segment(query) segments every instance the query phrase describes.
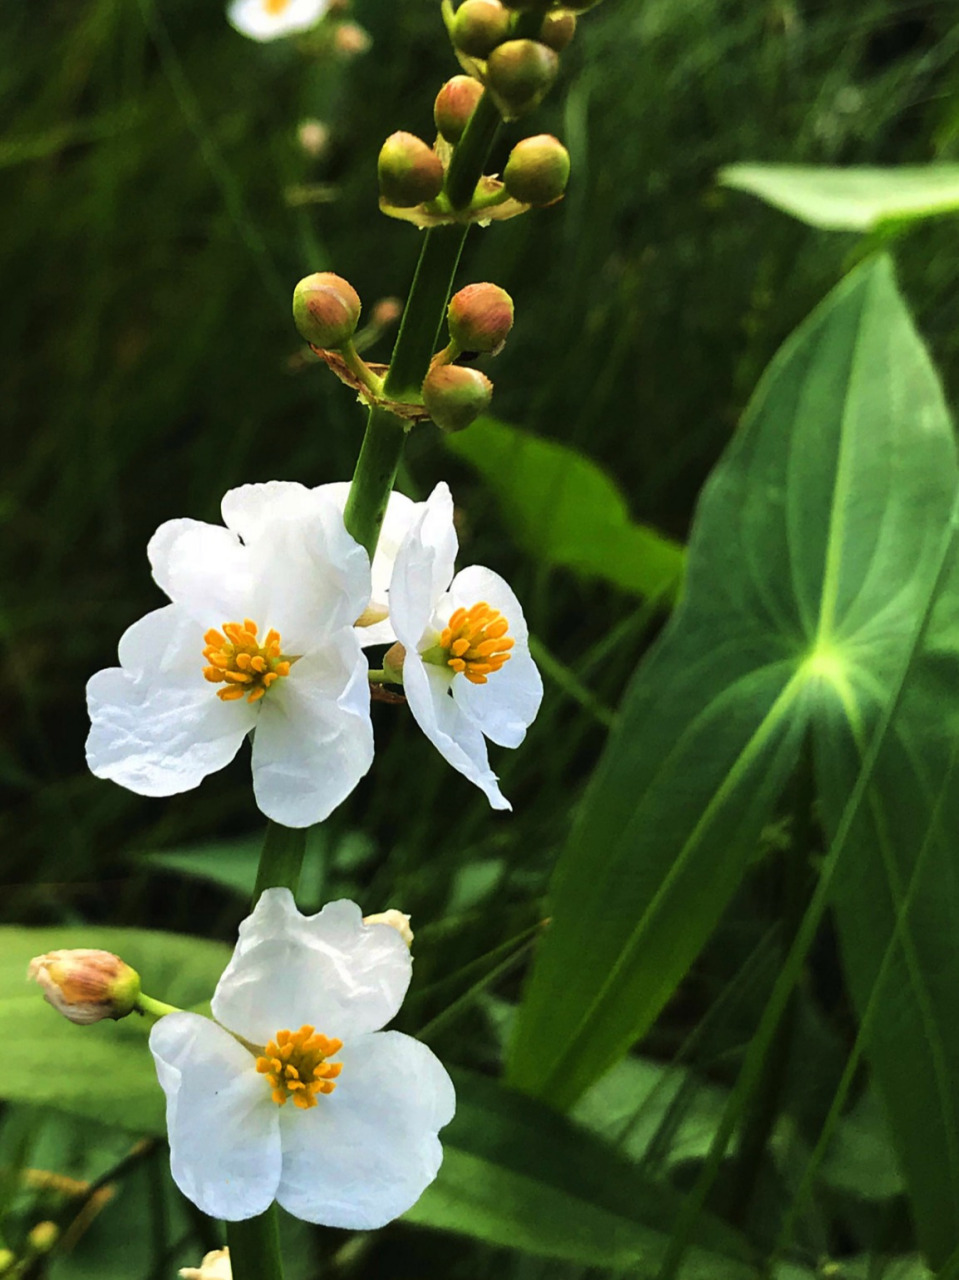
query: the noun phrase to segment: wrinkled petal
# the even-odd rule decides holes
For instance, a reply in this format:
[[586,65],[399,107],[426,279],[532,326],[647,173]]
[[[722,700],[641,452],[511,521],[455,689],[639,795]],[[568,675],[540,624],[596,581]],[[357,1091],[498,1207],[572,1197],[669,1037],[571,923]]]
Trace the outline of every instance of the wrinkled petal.
[[86,685],[91,728],[86,745],[88,766],[96,776],[113,780],[139,794],[155,796],[174,795],[197,786],[204,777],[224,766],[233,758],[256,719],[256,707],[244,701],[222,702],[216,695],[216,687],[203,679],[203,629],[174,605],[147,614],[124,633],[118,649],[124,668],[110,668],[96,673]]
[[207,1215],[231,1221],[246,1219],[265,1211],[275,1196],[281,1171],[281,1145],[278,1112],[263,1076],[256,1073],[254,1056],[214,1022],[193,1013],[179,1012],[162,1017],[151,1030],[150,1041],[159,1081],[167,1097],[167,1121],[173,1178],[180,1190]]
[[265,483],[247,484],[227,491],[221,502],[221,513],[225,526],[248,546],[254,543],[278,520],[310,517],[315,509],[311,490],[296,481],[270,481]]
[[254,581],[249,557],[235,534],[221,527],[186,518],[167,521],[160,526],[149,542],[147,552],[155,580],[169,598],[197,621],[204,630],[231,621],[242,621],[254,603]]
[[458,543],[453,522],[453,504],[448,486],[441,482],[436,487],[425,504],[421,504],[415,520],[397,555],[390,587],[390,614],[396,636],[408,651],[417,648],[432,617],[434,608],[451,582]]
[[411,977],[411,954],[398,931],[384,924],[364,925],[359,907],[348,901],[329,902],[318,914],[302,917],[288,889],[269,889],[262,894],[252,914],[240,925],[237,947],[217,986],[212,1005],[215,1018],[250,1042],[263,1045],[279,1030],[311,1025],[320,1033],[346,1040],[380,1028],[398,1012]]
[[455,1093],[447,1071],[426,1046],[398,1032],[383,1032],[346,1042],[336,1057],[344,1065],[334,1093],[319,1098],[317,1107],[295,1113],[288,1106],[281,1117],[283,1164],[277,1200],[289,1212],[306,1221],[355,1230],[376,1230],[409,1209],[434,1179],[442,1162],[442,1149],[436,1134],[455,1114]]
[[346,628],[320,651],[308,655],[294,664],[289,676],[277,682],[261,702],[262,709],[254,738],[252,759],[254,791],[258,807],[271,819],[289,827],[305,827],[324,820],[350,793],[372,764],[374,750],[367,663],[352,628]]
[[[372,565],[372,597],[375,602],[383,603],[386,599],[397,554],[416,517],[419,505],[401,493],[393,491],[390,495],[376,548]],[[319,486],[316,491],[334,502],[341,514],[345,508],[351,484],[347,481],[331,483]]]
[[412,714],[427,737],[451,765],[482,790],[495,810],[508,810],[512,808],[500,791],[496,778],[489,766],[486,744],[482,733],[450,694],[450,676],[447,670],[423,663],[415,652],[407,651],[403,672],[404,690]]
[[233,0],[227,14],[229,22],[242,34],[259,41],[266,41],[309,29],[315,24],[328,8],[329,0],[292,0],[278,13],[272,13],[263,0]]
[[455,675],[451,688],[454,701],[488,738],[502,747],[516,748],[523,742],[528,727],[535,718],[542,700],[543,686],[539,672],[527,649],[516,647],[512,652],[509,661],[497,671],[489,674],[485,685],[475,685],[462,674]]

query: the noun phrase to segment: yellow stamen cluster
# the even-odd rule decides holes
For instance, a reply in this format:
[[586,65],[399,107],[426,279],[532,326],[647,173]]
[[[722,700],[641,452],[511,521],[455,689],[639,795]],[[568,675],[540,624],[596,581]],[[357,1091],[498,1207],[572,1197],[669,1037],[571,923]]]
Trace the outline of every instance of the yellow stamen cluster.
[[242,699],[245,695],[250,703],[261,698],[276,680],[289,674],[292,661],[282,655],[280,634],[271,628],[261,645],[258,636],[258,626],[248,618],[243,623],[224,623],[221,631],[212,628],[204,636],[207,647],[202,651],[209,664],[204,669],[204,679],[214,683],[226,683],[227,687],[217,691],[217,696],[224,701]]
[[286,10],[291,0],[263,0],[263,5],[266,12],[272,16],[277,16]]
[[309,1109],[317,1104],[317,1094],[331,1094],[336,1087],[335,1081],[342,1069],[342,1064],[325,1060],[342,1048],[342,1041],[315,1033],[313,1026],[305,1025],[296,1032],[281,1029],[265,1047],[264,1053],[256,1059],[256,1071],[266,1076],[272,1091],[272,1100],[282,1107],[290,1097],[299,1109]]
[[454,612],[441,636],[440,645],[449,655],[447,663],[457,673],[462,672],[473,684],[485,684],[490,673],[499,670],[509,658],[515,641],[507,635],[509,626],[507,618],[484,602],[472,606],[468,611],[461,607]]

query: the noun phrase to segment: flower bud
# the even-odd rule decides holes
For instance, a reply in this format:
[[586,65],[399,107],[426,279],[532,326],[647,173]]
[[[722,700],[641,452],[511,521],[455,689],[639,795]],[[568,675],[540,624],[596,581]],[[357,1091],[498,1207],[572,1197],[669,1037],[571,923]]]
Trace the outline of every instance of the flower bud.
[[487,82],[507,117],[513,118],[533,108],[541,99],[555,80],[559,66],[558,56],[554,50],[537,41],[523,39],[508,41],[497,46],[490,55],[487,64]]
[[514,311],[512,299],[506,291],[493,283],[478,283],[464,287],[453,296],[448,307],[448,321],[451,340],[457,351],[486,352],[497,352],[502,346],[513,325]]
[[562,52],[570,43],[575,33],[577,22],[575,14],[568,9],[558,9],[549,12],[544,16],[539,35],[539,40],[557,53]]
[[295,288],[293,298],[293,317],[300,335],[314,346],[326,349],[337,349],[351,338],[357,327],[361,310],[360,300],[355,290],[347,281],[331,272],[317,272],[301,280]]
[[451,36],[456,49],[471,57],[484,59],[510,35],[511,15],[499,0],[465,0],[456,11],[451,28]]
[[342,22],[337,27],[334,35],[333,46],[336,53],[345,58],[353,57],[366,53],[372,45],[372,38],[366,30],[355,22]]
[[140,994],[140,977],[134,970],[113,953],[97,950],[78,949],[54,951],[31,959],[28,969],[28,978],[36,980],[43,988],[45,999],[58,1011],[74,1023],[85,1025],[109,1018],[115,1020],[125,1017],[134,1009]]
[[470,76],[457,75],[443,85],[436,98],[434,105],[434,119],[437,129],[446,141],[452,144],[458,143],[484,91],[482,85]]
[[396,132],[385,141],[379,154],[378,173],[381,194],[388,203],[401,208],[412,207],[435,198],[442,190],[444,175],[442,162],[435,151],[419,138],[407,132]]
[[503,173],[503,181],[509,195],[525,204],[544,206],[557,200],[564,194],[570,171],[569,151],[552,135],[538,135],[520,141],[512,150]]
[[363,923],[367,925],[380,924],[388,925],[396,929],[408,947],[412,946],[414,935],[410,925],[410,915],[395,909],[388,909],[387,911],[370,915],[363,918]]
[[178,1273],[182,1280],[233,1280],[228,1248],[208,1252],[203,1258],[200,1268],[182,1268]]
[[312,159],[319,159],[328,148],[330,137],[329,127],[323,121],[313,118],[306,118],[299,123],[297,130],[297,140],[303,151]]
[[423,401],[428,413],[436,425],[444,431],[453,432],[467,428],[490,404],[493,384],[479,371],[471,368],[453,365],[442,365],[431,370],[424,381],[422,388]]
[[50,1253],[56,1245],[60,1237],[60,1229],[56,1223],[50,1220],[45,1220],[36,1224],[31,1230],[27,1238],[27,1243],[30,1250],[34,1255],[44,1255]]

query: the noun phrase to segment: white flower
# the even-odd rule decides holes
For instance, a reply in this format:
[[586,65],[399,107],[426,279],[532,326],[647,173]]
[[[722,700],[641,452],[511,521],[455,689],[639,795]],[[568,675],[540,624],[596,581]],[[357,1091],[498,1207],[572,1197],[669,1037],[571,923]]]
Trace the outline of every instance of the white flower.
[[207,1253],[203,1258],[200,1268],[182,1268],[179,1272],[179,1276],[184,1280],[232,1280],[232,1273],[228,1249],[225,1248]]
[[328,9],[330,0],[233,0],[227,11],[228,20],[240,33],[258,41],[263,42],[304,31],[313,27]]
[[[390,645],[397,639],[388,616],[389,587],[397,554],[423,504],[417,504],[401,493],[393,491],[389,497],[371,567],[371,599],[359,629],[360,642],[364,648],[382,644]],[[313,491],[332,498],[340,511],[344,512],[350,488],[350,482],[334,482],[320,486]]]
[[453,576],[457,544],[449,487],[440,483],[419,511],[397,556],[390,587],[390,615],[397,638],[404,649],[403,684],[409,707],[421,728],[449,763],[483,790],[494,809],[510,809],[489,766],[484,735],[502,747],[518,747],[536,715],[542,698],[542,682],[529,651],[527,626],[518,600],[503,579],[488,569],[475,565]]
[[455,1095],[447,1072],[426,1046],[400,1032],[379,1030],[398,1011],[411,976],[411,953],[397,930],[385,924],[363,924],[359,907],[348,901],[331,902],[318,915],[301,916],[288,889],[268,889],[240,928],[237,946],[211,1001],[215,1021],[183,1011],[160,1018],[149,1036],[160,1083],[166,1093],[172,1176],[182,1192],[206,1214],[233,1222],[262,1213],[275,1198],[288,1212],[307,1221],[349,1229],[376,1229],[406,1211],[436,1175],[443,1156],[437,1133],[455,1113]]
[[321,821],[347,796],[372,763],[373,749],[366,662],[352,624],[370,600],[370,572],[367,554],[345,531],[340,511],[330,499],[295,483],[275,482],[232,489],[222,500],[225,528],[185,519],[164,523],[151,540],[148,551],[154,577],[173,603],[145,616],[127,630],[119,642],[120,667],[98,672],[87,685],[92,728],[86,745],[90,770],[143,795],[166,796],[188,790],[232,759],[247,734],[254,729],[252,757],[254,792],[261,811],[282,824],[298,828]]

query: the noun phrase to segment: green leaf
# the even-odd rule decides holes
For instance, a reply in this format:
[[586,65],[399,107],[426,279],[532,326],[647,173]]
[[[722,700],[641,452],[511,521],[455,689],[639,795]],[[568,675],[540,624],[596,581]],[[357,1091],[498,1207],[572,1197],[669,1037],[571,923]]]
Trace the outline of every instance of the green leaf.
[[[876,258],[845,279],[782,348],[754,396],[739,432],[704,490],[690,545],[686,594],[671,623],[636,675],[555,874],[551,926],[529,984],[510,1058],[512,1081],[532,1093],[567,1106],[648,1028],[709,935],[741,876],[797,755],[806,726],[813,728],[827,836],[832,837],[871,736],[933,589],[957,483],[955,441],[935,373],[898,293],[888,260]],[[959,952],[955,939],[959,889],[945,840],[931,848],[914,921],[868,1048],[912,1197],[924,1248],[940,1259],[959,1235],[956,1102],[959,1085]],[[903,890],[945,774],[944,745],[955,733],[956,609],[954,588],[939,608],[921,680],[914,680],[879,764],[837,887],[844,955],[859,1008],[864,1008],[897,922]]]
[[959,165],[947,164],[887,168],[869,167],[831,168],[762,164],[736,164],[721,170],[718,179],[722,185],[754,194],[768,203],[813,226],[833,230],[871,231],[887,221],[910,221],[959,210]]
[[[266,835],[261,834],[141,854],[143,860],[160,870],[216,884],[249,900],[253,892]],[[317,910],[321,904],[329,839],[324,827],[314,826],[307,832],[307,846],[297,893],[298,902],[303,910]]]
[[[457,1111],[453,1122],[443,1131],[444,1161],[437,1179],[405,1217],[408,1222],[456,1232],[487,1242],[585,1266],[629,1268],[636,1280],[655,1276],[666,1246],[669,1223],[675,1216],[682,1198],[677,1190],[648,1180],[619,1152],[548,1108],[480,1076],[456,1071]],[[682,1274],[685,1280],[742,1280],[759,1275],[748,1262],[749,1250],[741,1237],[716,1219],[706,1217]]]
[[134,1132],[165,1135],[164,1103],[147,1043],[150,1021],[135,1014],[121,1021],[76,1026],[55,1012],[44,1000],[39,987],[25,978],[30,958],[51,950],[84,947],[104,949],[119,955],[138,971],[147,994],[184,1008],[209,1000],[232,951],[225,944],[179,935],[132,929],[71,926],[67,928],[0,928],[0,1042],[16,1048],[0,1058],[0,1098],[49,1106],[80,1117],[102,1121]]
[[673,600],[678,592],[684,569],[684,550],[678,543],[631,519],[624,496],[613,480],[596,464],[570,446],[542,438],[490,418],[481,419],[464,432],[446,437],[447,448],[477,469],[495,493],[514,538],[535,559],[607,581],[625,591],[653,599]]

